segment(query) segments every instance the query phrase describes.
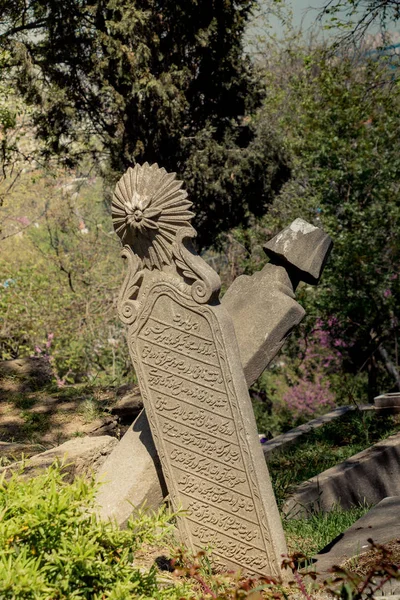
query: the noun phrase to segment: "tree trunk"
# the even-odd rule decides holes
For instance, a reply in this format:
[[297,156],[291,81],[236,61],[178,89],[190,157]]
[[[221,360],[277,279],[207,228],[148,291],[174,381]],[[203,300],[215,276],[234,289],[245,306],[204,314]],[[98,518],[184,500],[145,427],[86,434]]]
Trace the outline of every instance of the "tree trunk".
[[380,344],[378,351],[380,357],[389,375],[395,380],[397,389],[400,389],[400,375],[396,367],[391,360],[385,348]]

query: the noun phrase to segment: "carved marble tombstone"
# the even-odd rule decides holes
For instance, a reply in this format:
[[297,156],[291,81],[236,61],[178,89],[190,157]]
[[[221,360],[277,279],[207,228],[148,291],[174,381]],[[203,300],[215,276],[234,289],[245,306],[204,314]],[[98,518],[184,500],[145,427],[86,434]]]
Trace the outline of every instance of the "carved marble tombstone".
[[118,309],[121,320],[128,326],[128,345],[170,497],[174,508],[184,508],[185,514],[178,520],[181,539],[195,551],[212,546],[215,563],[230,569],[241,569],[248,574],[280,576],[281,555],[286,552],[285,540],[267,468],[258,439],[257,430],[231,318],[218,299],[220,284],[219,276],[194,252],[190,242],[196,234],[190,223],[193,214],[189,210],[191,204],[174,175],[147,163],[128,170],[115,187],[112,212],[115,229],[124,245],[122,255],[127,259],[128,269],[120,295]]

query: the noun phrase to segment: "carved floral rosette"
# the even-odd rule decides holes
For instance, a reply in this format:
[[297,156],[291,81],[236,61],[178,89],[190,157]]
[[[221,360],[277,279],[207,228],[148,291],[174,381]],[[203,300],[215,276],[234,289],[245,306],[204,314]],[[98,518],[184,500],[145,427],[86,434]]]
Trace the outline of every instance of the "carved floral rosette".
[[119,298],[119,315],[128,328],[128,343],[154,440],[174,509],[184,508],[184,515],[178,520],[181,536],[194,552],[211,546],[215,562],[223,568],[240,569],[249,574],[280,577],[281,554],[285,552],[285,542],[266,464],[259,444],[255,422],[231,319],[217,299],[220,283],[218,275],[194,252],[190,244],[195,232],[191,225],[190,203],[176,178],[157,166],[145,164],[128,170],[117,185],[113,201],[114,226],[124,245],[122,253],[128,262],[128,270]]

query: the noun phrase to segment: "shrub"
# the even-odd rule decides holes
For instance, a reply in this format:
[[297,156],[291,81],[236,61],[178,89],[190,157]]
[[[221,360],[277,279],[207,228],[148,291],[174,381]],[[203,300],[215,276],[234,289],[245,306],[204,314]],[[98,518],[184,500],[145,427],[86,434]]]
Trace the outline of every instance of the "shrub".
[[176,581],[171,585],[160,585],[155,566],[147,568],[139,567],[135,561],[136,552],[145,544],[152,544],[164,539],[171,529],[170,516],[162,510],[152,516],[141,512],[130,520],[126,530],[119,530],[115,524],[101,522],[92,512],[96,487],[93,483],[78,479],[72,484],[66,484],[58,466],[52,466],[43,475],[27,480],[16,474],[8,481],[3,478],[0,487],[0,509],[2,517],[0,524],[0,598],[12,600],[62,598],[120,599],[136,597],[152,599],[169,599],[180,598],[185,592],[185,586]]

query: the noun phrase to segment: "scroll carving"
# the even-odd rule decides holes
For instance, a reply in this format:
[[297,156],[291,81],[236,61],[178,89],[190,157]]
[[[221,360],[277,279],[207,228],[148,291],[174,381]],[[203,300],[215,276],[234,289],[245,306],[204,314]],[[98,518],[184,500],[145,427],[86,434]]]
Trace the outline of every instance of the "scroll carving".
[[125,246],[121,252],[122,258],[126,259],[128,263],[128,267],[124,282],[119,294],[118,303],[118,312],[120,320],[126,325],[132,324],[136,318],[139,305],[136,299],[138,294],[143,277],[142,264],[140,259],[134,254],[132,249],[128,246]]

